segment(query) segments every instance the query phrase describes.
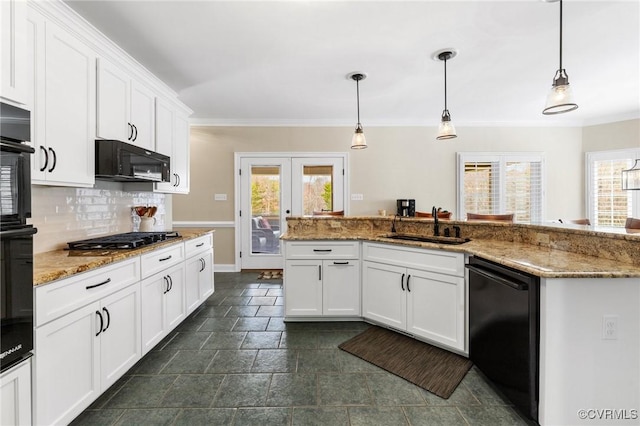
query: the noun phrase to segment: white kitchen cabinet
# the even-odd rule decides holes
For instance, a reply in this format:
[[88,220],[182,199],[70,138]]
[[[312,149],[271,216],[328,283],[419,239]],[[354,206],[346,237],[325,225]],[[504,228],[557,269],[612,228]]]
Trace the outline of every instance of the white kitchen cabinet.
[[465,301],[464,256],[459,253],[402,247],[369,243],[364,243],[363,250],[364,254],[362,288],[363,317],[429,340],[442,346],[464,352],[465,348]]
[[190,170],[189,166],[190,156],[189,152],[190,148],[190,142],[188,114],[179,106],[160,98],[156,98],[156,148],[158,152],[170,156],[171,178],[170,182],[155,183],[155,190],[159,192],[172,193],[188,193],[190,186]]
[[180,263],[148,278],[142,280],[141,284],[142,296],[142,351],[144,355],[158,343],[186,317],[185,288],[185,269],[184,262]]
[[285,242],[285,249],[286,256],[284,277],[285,315],[289,317],[357,317],[361,315],[360,304],[360,276],[359,243],[355,242]]
[[27,0],[2,0],[0,4],[0,26],[1,30],[0,59],[0,97],[4,101],[8,101],[23,105],[27,103],[27,88],[28,80],[26,75],[27,35],[26,23],[27,5]]
[[213,234],[207,234],[207,235],[194,239],[185,242],[185,251],[187,259],[185,263],[186,276],[185,285],[186,315],[188,315],[204,302],[214,291],[213,258],[214,258],[213,247]]
[[26,426],[32,424],[31,405],[31,359],[28,359],[0,374],[0,425],[5,425]]
[[125,141],[143,148],[155,151],[155,94],[141,83],[131,77],[128,73],[104,58],[97,58],[97,125],[96,134],[97,138]]
[[36,150],[33,162],[32,175],[32,183],[61,186],[88,187],[95,183],[94,166],[95,113],[96,109],[95,94],[96,77],[95,68],[96,55],[91,48],[74,35],[66,31],[34,10],[30,1],[28,12],[27,35],[28,44],[26,76],[30,82],[28,92],[28,103],[32,112],[32,145]]
[[36,287],[35,292],[36,323],[34,353],[34,424],[67,424],[79,414],[141,358],[141,353],[141,298],[139,278],[140,263],[138,257],[53,283]]

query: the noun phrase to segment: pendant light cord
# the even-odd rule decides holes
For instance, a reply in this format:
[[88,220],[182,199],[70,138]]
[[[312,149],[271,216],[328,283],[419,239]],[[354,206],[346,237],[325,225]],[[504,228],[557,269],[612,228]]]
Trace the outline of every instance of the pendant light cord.
[[447,62],[447,56],[445,56],[444,59],[444,101],[445,112],[447,109],[447,70],[446,66]]
[[560,0],[560,17],[559,46],[559,69],[562,70],[563,68],[562,64],[563,42],[562,30],[563,24],[562,26],[563,20],[563,4],[562,0]]
[[357,91],[357,121],[359,125],[360,123],[360,119],[359,100],[359,78],[356,79]]

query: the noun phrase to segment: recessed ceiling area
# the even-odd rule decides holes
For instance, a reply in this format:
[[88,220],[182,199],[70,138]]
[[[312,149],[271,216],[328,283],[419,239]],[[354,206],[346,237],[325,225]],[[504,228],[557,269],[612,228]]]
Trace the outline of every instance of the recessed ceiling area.
[[447,66],[447,103],[455,126],[578,126],[640,118],[640,2],[636,0],[616,1],[568,0],[564,2],[563,65],[568,74],[579,109],[552,117],[542,115],[545,99],[559,65],[559,3],[536,0],[498,1],[165,1],[96,1],[66,1],[71,7],[178,93],[181,100],[194,110],[192,122],[226,125],[354,125],[356,121],[356,86],[346,75],[356,70],[368,74],[360,85],[360,111],[362,126],[438,125],[444,104],[443,66],[431,56],[440,49],[453,48],[459,53]]

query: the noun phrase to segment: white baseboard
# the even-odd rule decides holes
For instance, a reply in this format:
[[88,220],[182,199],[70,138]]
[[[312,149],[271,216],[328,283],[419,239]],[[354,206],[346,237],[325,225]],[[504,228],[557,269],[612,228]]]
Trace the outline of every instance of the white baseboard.
[[235,266],[235,264],[214,264],[214,272],[237,272]]

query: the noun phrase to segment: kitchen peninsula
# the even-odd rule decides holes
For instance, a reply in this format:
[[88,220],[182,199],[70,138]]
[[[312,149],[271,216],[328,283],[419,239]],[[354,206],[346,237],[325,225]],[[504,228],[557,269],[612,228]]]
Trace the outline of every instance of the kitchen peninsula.
[[[471,239],[467,243],[454,245],[392,239],[387,237],[392,226],[392,217],[288,217],[288,231],[283,237],[287,260],[295,244],[311,243],[328,244],[351,242],[360,245],[360,250],[349,259],[367,264],[367,251],[372,247],[409,248],[417,253],[421,250],[430,254],[445,253],[464,257],[465,264],[469,256],[475,256],[540,277],[539,410],[539,424],[593,424],[593,419],[579,410],[611,409],[621,414],[617,418],[598,418],[599,424],[640,424],[638,417],[640,394],[640,262],[640,235],[578,226],[537,225],[484,222],[440,221],[440,229],[459,227],[461,237]],[[396,231],[403,234],[433,236],[433,223],[431,219],[403,218],[395,223]],[[463,350],[455,350],[455,346],[435,341],[439,345],[464,354],[468,354],[468,274],[464,272],[463,321],[465,339]],[[606,334],[604,318],[615,318],[617,327],[615,338]],[[349,316],[376,322],[361,303],[362,310]],[[363,271],[358,295],[365,293],[369,283]],[[285,269],[285,309],[287,313],[287,274]],[[445,274],[459,276],[458,267]],[[330,320],[335,317],[322,317],[313,320]],[[289,320],[306,320],[292,316]]]

